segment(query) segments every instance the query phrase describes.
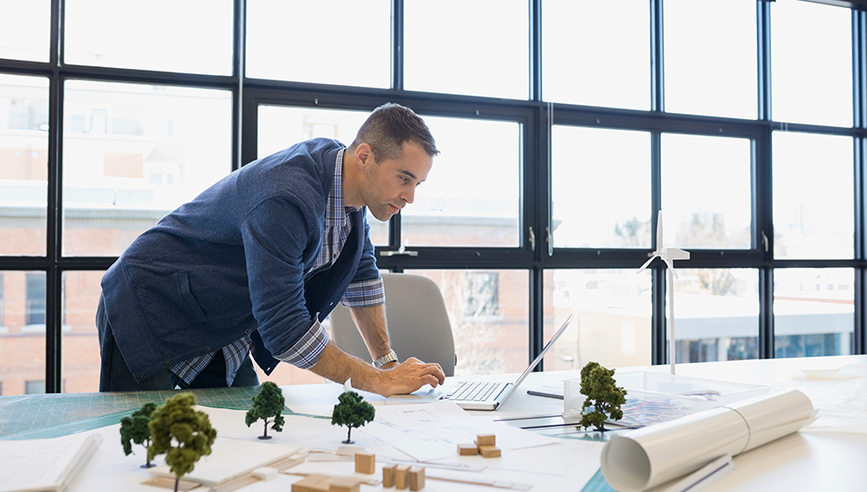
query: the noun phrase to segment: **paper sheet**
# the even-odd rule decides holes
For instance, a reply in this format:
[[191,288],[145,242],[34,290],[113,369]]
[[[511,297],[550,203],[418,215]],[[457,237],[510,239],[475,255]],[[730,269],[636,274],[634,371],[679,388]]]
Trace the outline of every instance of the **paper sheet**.
[[555,439],[471,416],[451,401],[437,401],[423,405],[408,405],[386,406],[378,408],[375,420],[362,428],[365,433],[375,436],[420,461],[427,461],[456,455],[457,444],[473,443],[478,434],[495,434],[497,438],[497,446],[502,450],[518,449],[546,444],[557,441]]
[[0,492],[61,490],[73,479],[102,443],[103,437],[97,433],[71,435],[55,439],[45,439],[21,441],[0,441]]
[[793,389],[769,395],[765,395],[734,404],[705,411],[673,421],[655,425],[612,437],[603,450],[601,460],[603,474],[610,485],[621,492],[635,492],[647,489],[693,472],[722,455],[728,454],[734,456],[797,431],[816,419],[812,404],[804,393]]
[[850,364],[840,367],[831,367],[819,370],[796,371],[785,386],[795,388],[805,393],[820,408],[816,420],[803,430],[811,432],[841,432],[867,434],[867,364]]
[[[338,404],[338,397],[345,389],[344,385],[333,383],[323,384],[299,385],[281,387],[285,400],[285,406],[292,412],[303,415],[313,415],[331,418],[334,405]],[[434,388],[426,385],[417,391],[407,395],[396,395],[387,398],[380,395],[356,389],[352,389],[374,406],[395,405],[414,403],[426,403],[438,400],[443,393],[442,387]]]

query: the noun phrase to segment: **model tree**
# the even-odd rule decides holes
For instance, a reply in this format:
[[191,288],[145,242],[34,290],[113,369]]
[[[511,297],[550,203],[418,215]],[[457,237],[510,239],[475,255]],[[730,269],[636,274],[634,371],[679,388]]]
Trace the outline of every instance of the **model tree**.
[[[148,402],[129,416],[122,418],[120,427],[121,441],[126,456],[133,454],[132,447],[132,443],[143,445],[147,451],[152,436],[148,427],[152,414],[157,407],[157,403]],[[140,466],[143,468],[149,468],[153,466],[149,456],[145,464]]]
[[353,444],[351,437],[351,429],[360,427],[373,420],[375,416],[375,408],[368,402],[363,401],[363,397],[357,393],[352,391],[346,391],[339,396],[339,403],[334,406],[332,417],[331,425],[339,425],[348,427],[347,439],[342,443],[347,444]]
[[152,442],[148,449],[149,460],[160,454],[166,453],[166,462],[176,477],[174,490],[177,492],[180,478],[193,470],[196,462],[204,455],[209,455],[217,433],[212,427],[208,415],[193,408],[197,402],[193,393],[181,393],[168,399],[154,410],[149,426],[152,437]]
[[581,369],[581,388],[580,393],[587,396],[582,406],[582,412],[592,406],[593,411],[584,413],[580,422],[577,427],[581,429],[593,426],[598,431],[605,431],[604,424],[607,419],[619,420],[624,416],[620,406],[626,402],[625,396],[627,392],[624,388],[616,386],[616,382],[613,377],[615,369],[607,369],[596,362],[590,362]]
[[266,382],[261,385],[260,391],[252,398],[253,404],[251,408],[246,414],[245,422],[248,427],[253,423],[259,420],[264,420],[264,433],[258,439],[270,439],[272,436],[267,435],[268,424],[273,421],[272,427],[274,431],[281,432],[284,421],[282,414],[284,408],[285,400],[282,394],[282,390],[273,382]]

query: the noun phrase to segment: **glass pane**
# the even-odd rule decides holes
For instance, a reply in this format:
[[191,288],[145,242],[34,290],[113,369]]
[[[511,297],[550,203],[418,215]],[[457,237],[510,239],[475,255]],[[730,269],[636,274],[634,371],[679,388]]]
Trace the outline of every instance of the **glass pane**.
[[[759,310],[758,287],[758,274],[757,270],[737,269],[701,269],[677,268],[678,277],[675,281],[675,334],[677,363],[753,359],[758,357],[758,322]],[[670,340],[670,320],[666,303],[667,340]]]
[[43,78],[0,75],[0,220],[0,255],[19,255],[42,256],[46,254],[48,143],[48,80]]
[[781,132],[773,132],[773,161],[774,254],[776,258],[854,258],[854,222],[853,143],[851,137]]
[[744,139],[668,134],[662,134],[662,208],[664,212],[664,245],[685,248],[729,249],[733,248],[748,249],[751,245],[751,141]]
[[441,152],[436,158],[427,180],[419,187],[413,205],[401,210],[402,244],[408,246],[493,246],[514,247],[520,244],[519,236],[521,151],[521,125],[514,122],[475,120],[452,118],[424,117]]
[[[650,55],[649,8],[647,0],[624,0],[617,2],[558,0],[542,0],[542,55],[543,97],[545,101],[646,110],[650,108]],[[499,68],[492,73],[503,73]],[[510,63],[503,66],[514,66]]]
[[527,99],[529,94],[529,11],[526,0],[442,0],[435,2],[420,0],[405,0],[405,39],[404,44],[405,88],[409,90],[522,99]]
[[19,395],[34,391],[44,393],[46,339],[45,334],[45,272],[1,271],[0,276],[0,385],[3,395]]
[[64,61],[70,64],[220,75],[232,74],[234,15],[232,0],[152,0],[145,2],[119,2],[115,0],[65,0],[65,46]]
[[776,269],[774,275],[774,311],[775,357],[805,357],[833,355],[848,355],[853,353],[854,307],[854,272],[850,269]]
[[63,146],[64,255],[118,255],[141,233],[170,211],[189,200],[231,171],[232,155],[232,97],[229,91],[82,81],[66,82]]
[[51,0],[0,0],[0,58],[45,62],[49,61],[50,31],[51,12],[50,8]]
[[[282,150],[296,143],[318,137],[333,138],[347,145],[352,145],[358,130],[370,114],[370,111],[355,111],[264,105],[259,105],[258,112],[257,158],[261,158]],[[388,222],[381,222],[368,212],[367,219],[370,229],[370,237],[373,245],[388,245]]]
[[391,62],[391,9],[389,0],[369,0],[362,2],[351,0],[322,0],[314,2],[299,0],[247,0],[246,77],[330,84],[385,88],[390,87]]
[[650,133],[642,132],[555,126],[552,130],[552,213],[554,228],[554,243],[556,247],[651,248],[651,234]]
[[853,120],[852,95],[851,9],[802,1],[780,0],[771,3],[772,83],[773,120],[850,127]]
[[100,362],[99,343],[95,321],[97,305],[101,290],[100,282],[104,272],[75,271],[63,273],[62,314],[62,365],[63,391],[68,393],[97,392],[99,388]]
[[619,367],[651,364],[651,277],[648,271],[636,276],[636,270],[546,270],[545,275],[545,324],[544,337],[547,342],[570,313],[576,311],[576,317],[544,359],[544,370],[579,370],[588,362],[595,361],[606,367]]
[[693,0],[665,0],[664,5],[664,28],[665,110],[671,112],[755,119],[757,114],[756,0],[730,0],[697,2]]
[[436,271],[415,270],[406,272],[430,277],[442,291],[454,334],[457,357],[454,376],[512,373],[523,371],[529,362],[528,332],[528,272],[521,270],[440,270]]

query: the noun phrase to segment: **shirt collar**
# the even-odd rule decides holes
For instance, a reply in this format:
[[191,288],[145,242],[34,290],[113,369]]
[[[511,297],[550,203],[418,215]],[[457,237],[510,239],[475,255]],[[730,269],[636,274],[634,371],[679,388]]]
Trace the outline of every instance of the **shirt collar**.
[[344,206],[343,179],[342,175],[343,165],[343,157],[345,149],[340,149],[337,154],[334,173],[334,184],[328,198],[328,205],[326,208],[326,214],[325,221],[326,227],[340,227],[344,225],[346,220],[347,214],[359,209],[355,207]]

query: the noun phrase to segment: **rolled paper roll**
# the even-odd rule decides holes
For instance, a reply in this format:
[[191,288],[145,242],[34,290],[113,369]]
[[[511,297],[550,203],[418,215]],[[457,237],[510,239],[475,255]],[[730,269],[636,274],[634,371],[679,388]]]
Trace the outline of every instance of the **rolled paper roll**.
[[613,488],[621,492],[639,492],[695,471],[717,458],[727,454],[734,456],[797,431],[814,420],[816,414],[808,397],[799,390],[792,389],[758,397],[724,407],[716,408],[668,422],[650,426],[611,438],[602,450],[601,463],[603,476]]

